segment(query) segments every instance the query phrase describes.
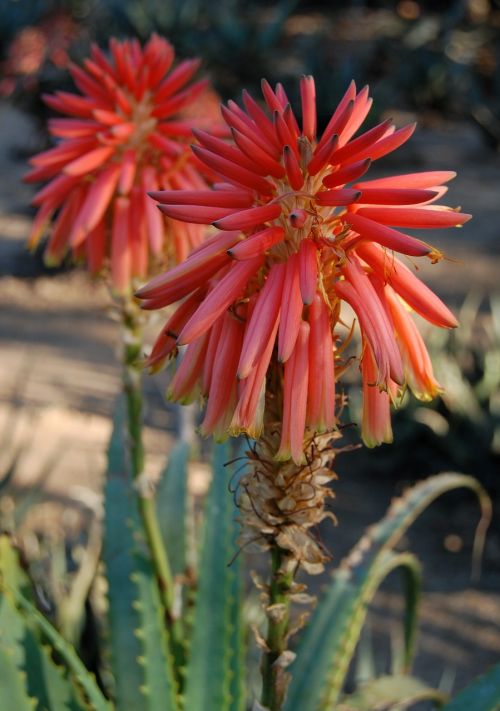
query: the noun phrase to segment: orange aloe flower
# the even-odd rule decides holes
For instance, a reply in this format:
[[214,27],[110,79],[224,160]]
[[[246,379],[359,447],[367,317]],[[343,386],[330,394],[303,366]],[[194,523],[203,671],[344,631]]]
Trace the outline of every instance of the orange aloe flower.
[[364,396],[363,437],[368,446],[391,440],[389,405],[396,392],[408,384],[418,397],[429,398],[438,391],[426,349],[406,307],[438,326],[452,328],[457,322],[448,308],[395,257],[395,253],[437,261],[442,255],[428,244],[398,228],[428,228],[461,226],[470,216],[434,203],[447,191],[443,184],[455,176],[452,172],[425,172],[360,182],[372,162],[395,150],[413,134],[414,125],[396,129],[388,120],[358,135],[372,103],[366,88],[358,92],[352,82],[321,136],[317,137],[315,88],[312,76],[301,79],[302,121],[299,125],[282,86],[262,83],[265,109],[245,92],[242,107],[231,101],[221,110],[234,140],[230,143],[201,130],[194,131],[200,145],[192,146],[197,158],[220,177],[213,190],[166,190],[151,193],[168,216],[213,224],[219,232],[195,251],[181,265],[154,279],[138,292],[145,308],[155,309],[183,300],[160,334],[147,361],[155,369],[183,343],[188,346],[168,392],[174,400],[187,401],[199,394],[207,398],[207,412],[201,430],[220,436],[243,431],[256,438],[262,429],[266,378],[272,358],[283,364],[282,441],[277,457],[302,462],[304,435],[331,430],[335,425],[335,345],[342,302],[349,303],[358,318],[363,344],[361,363]]
[[49,132],[58,141],[54,147],[35,156],[30,161],[33,168],[26,178],[30,182],[50,180],[32,199],[38,209],[29,242],[34,247],[55,215],[45,254],[48,264],[58,264],[69,248],[76,258],[85,258],[91,273],[96,274],[109,262],[114,289],[122,293],[128,291],[132,277],[145,279],[151,258],[165,263],[165,257],[179,262],[203,239],[205,228],[193,221],[170,219],[166,224],[145,191],[161,188],[203,189],[207,186],[189,146],[193,125],[216,130],[220,121],[210,102],[210,92],[206,80],[191,81],[199,68],[199,59],[185,60],[173,68],[175,56],[172,44],[154,34],[142,49],[137,40],[121,41],[111,39],[108,56],[94,44],[82,68],[71,64],[70,71],[80,94],[61,92],[44,97],[46,103],[66,117],[49,120]]

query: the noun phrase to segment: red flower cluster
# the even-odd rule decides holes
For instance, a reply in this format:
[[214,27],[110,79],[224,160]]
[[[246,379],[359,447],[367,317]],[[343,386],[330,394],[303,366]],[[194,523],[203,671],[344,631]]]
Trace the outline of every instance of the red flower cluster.
[[154,34],[142,49],[137,40],[119,42],[111,39],[109,58],[95,45],[83,68],[71,65],[70,72],[81,95],[61,91],[44,98],[48,106],[70,117],[50,119],[49,131],[59,141],[56,146],[31,158],[33,169],[27,176],[28,181],[51,180],[35,196],[33,204],[39,207],[30,241],[34,246],[55,213],[55,219],[45,254],[49,264],[59,263],[69,247],[76,258],[86,258],[91,274],[99,273],[106,259],[110,259],[113,287],[120,292],[127,292],[132,277],[145,278],[151,256],[165,261],[165,256],[180,262],[204,237],[204,228],[172,219],[166,224],[145,192],[159,188],[204,189],[206,184],[189,149],[192,126],[203,126],[216,130],[218,121],[209,103],[200,100],[207,97],[207,80],[190,83],[199,66],[199,60],[186,60],[172,69],[175,53],[169,42]]
[[447,191],[443,184],[455,175],[451,172],[426,172],[360,182],[372,162],[399,147],[414,133],[413,124],[396,130],[390,120],[356,136],[373,103],[366,88],[358,92],[352,82],[321,136],[317,138],[315,88],[312,76],[301,79],[302,122],[300,127],[281,84],[274,91],[265,80],[262,86],[267,111],[245,92],[243,109],[232,101],[221,110],[234,139],[231,144],[203,131],[194,131],[200,145],[192,148],[199,160],[221,177],[213,190],[170,190],[151,193],[170,218],[215,225],[219,232],[178,266],[153,280],[138,292],[145,308],[156,309],[184,299],[158,337],[147,363],[156,368],[181,344],[189,344],[169,388],[172,400],[187,401],[200,393],[208,398],[202,431],[222,437],[229,431],[257,437],[262,427],[266,377],[273,353],[283,366],[282,440],[278,458],[302,461],[304,433],[329,430],[335,426],[335,333],[343,301],[349,304],[357,316],[362,336],[361,364],[364,396],[363,437],[368,446],[391,439],[389,406],[391,397],[407,383],[419,398],[432,397],[438,388],[424,343],[409,313],[410,308],[438,327],[454,327],[457,321],[448,309],[393,253],[439,260],[440,254],[424,242],[395,228],[438,228],[464,224],[470,216],[434,203]]

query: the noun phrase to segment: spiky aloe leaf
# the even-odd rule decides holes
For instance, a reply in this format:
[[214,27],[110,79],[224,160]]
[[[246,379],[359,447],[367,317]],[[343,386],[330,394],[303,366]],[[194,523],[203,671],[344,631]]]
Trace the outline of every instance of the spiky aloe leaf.
[[105,490],[105,519],[103,555],[108,583],[110,656],[115,684],[114,698],[119,711],[136,711],[140,709],[170,711],[178,708],[171,660],[168,653],[168,639],[154,571],[144,551],[140,537],[135,497],[127,463],[124,430],[124,406],[121,400],[116,408],[113,430],[108,451],[108,466]]
[[36,700],[29,697],[26,688],[26,676],[24,672],[20,670],[14,659],[14,655],[9,650],[0,645],[0,700],[1,708],[8,709],[16,709],[16,711],[34,711],[36,708]]
[[229,447],[225,445],[215,446],[213,479],[206,503],[204,528],[199,570],[199,583],[196,597],[190,653],[186,677],[185,709],[213,709],[219,711],[240,710],[242,705],[241,620],[239,614],[238,585],[236,579],[239,575],[238,564],[230,564],[235,552],[235,507],[228,489],[230,474],[229,467],[225,468],[224,464],[229,458]]
[[[84,707],[78,700],[73,685],[66,677],[63,669],[56,666],[47,647],[43,646],[40,638],[31,627],[29,616],[25,617],[17,610],[13,598],[13,593],[19,595],[32,594],[31,581],[21,566],[18,552],[12,544],[8,536],[0,536],[0,646],[9,653],[11,659],[22,673],[28,696],[36,700],[36,708],[65,711],[83,711]],[[0,690],[0,708],[8,708],[6,700],[1,697],[3,686]]]
[[498,711],[500,708],[500,663],[493,667],[485,674],[479,677],[463,690],[452,700],[443,706],[443,711],[485,711]]
[[18,592],[14,590],[8,591],[17,609],[29,620],[30,628],[42,638],[46,639],[64,663],[75,682],[82,690],[90,706],[93,711],[110,711],[110,705],[106,700],[97,685],[93,676],[85,667],[72,646],[65,641],[57,631],[35,607]]
[[[482,513],[482,535],[491,515],[491,505],[487,494],[478,482],[470,476],[451,473],[443,473],[418,484],[392,503],[386,516],[377,524],[371,527],[334,574],[326,593],[320,601],[300,641],[296,660],[291,666],[292,678],[285,706],[286,711],[319,711],[334,705],[339,695],[360,631],[368,603],[387,571],[387,554],[423,510],[435,499],[449,490],[464,487],[473,490],[480,501]],[[416,594],[412,593],[407,599],[406,646],[406,658],[408,667],[412,658],[416,618]],[[408,558],[408,563],[405,567],[416,591],[418,575],[413,558],[411,565]],[[481,540],[478,533],[476,540]]]
[[404,704],[405,708],[413,704],[423,701],[431,701],[441,707],[445,698],[442,693],[428,686],[414,677],[408,676],[382,676],[366,684],[360,691],[344,698],[342,703],[338,705],[337,711],[386,711],[400,704]]
[[173,576],[183,573],[186,567],[186,537],[187,515],[187,467],[189,452],[189,446],[187,442],[179,441],[173,448],[168,460],[168,463],[159,480],[156,497],[156,508],[163,541],[166,548]]

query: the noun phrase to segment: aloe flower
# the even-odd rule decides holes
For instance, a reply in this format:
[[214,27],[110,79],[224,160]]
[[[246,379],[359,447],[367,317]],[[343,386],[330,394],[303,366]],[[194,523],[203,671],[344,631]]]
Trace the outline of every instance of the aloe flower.
[[201,190],[207,185],[199,170],[199,163],[190,151],[191,130],[194,125],[216,130],[217,115],[213,110],[206,80],[192,81],[200,62],[195,59],[183,61],[173,68],[175,53],[170,43],[154,34],[142,49],[137,40],[124,41],[110,40],[108,56],[94,44],[82,68],[71,64],[70,71],[79,93],[57,92],[44,98],[49,107],[66,116],[49,120],[49,132],[57,142],[55,146],[33,157],[30,161],[33,168],[26,178],[30,182],[50,180],[34,197],[33,204],[39,208],[30,238],[31,245],[35,247],[46,227],[54,221],[44,256],[49,264],[58,264],[69,249],[76,259],[85,259],[92,274],[96,274],[109,262],[114,289],[120,293],[128,291],[132,277],[145,278],[152,258],[164,264],[167,257],[175,263],[185,258],[191,249],[201,243],[205,228],[172,218],[166,224],[145,191],[167,188]]
[[362,342],[361,365],[364,399],[362,435],[369,447],[391,439],[389,404],[407,384],[419,398],[428,399],[439,390],[426,349],[410,311],[440,327],[453,328],[457,322],[448,308],[395,255],[426,257],[435,262],[442,256],[435,248],[400,229],[461,226],[470,216],[437,204],[454,173],[444,171],[415,173],[374,180],[360,180],[373,162],[401,146],[413,134],[414,124],[396,129],[390,119],[358,134],[372,104],[367,88],[358,91],[352,82],[321,136],[317,135],[315,89],[313,77],[301,78],[302,122],[298,123],[282,86],[262,83],[265,109],[244,91],[242,109],[231,100],[221,111],[234,140],[227,142],[202,129],[193,131],[200,144],[192,147],[197,159],[219,177],[212,190],[163,190],[150,193],[169,218],[215,225],[217,233],[190,254],[186,262],[159,276],[139,291],[145,309],[157,309],[182,300],[161,332],[147,361],[155,369],[182,344],[188,347],[168,390],[171,398],[185,403],[200,394],[208,399],[202,430],[220,437],[241,431],[258,438],[263,426],[264,396],[273,356],[282,367],[281,440],[276,459],[304,462],[304,438],[335,428],[336,333],[343,304],[349,304],[358,319]]

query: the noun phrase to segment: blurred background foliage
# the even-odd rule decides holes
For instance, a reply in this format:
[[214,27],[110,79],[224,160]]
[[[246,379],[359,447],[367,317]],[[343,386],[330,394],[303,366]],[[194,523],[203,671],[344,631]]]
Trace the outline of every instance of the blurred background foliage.
[[378,113],[396,106],[402,111],[417,111],[430,121],[443,117],[471,119],[479,124],[487,140],[496,147],[500,142],[500,0],[400,0],[396,2],[350,0],[352,2],[284,0],[218,0],[217,4],[196,0],[7,0],[1,0],[0,52],[1,66],[0,94],[14,97],[29,111],[40,112],[40,93],[67,82],[66,64],[87,54],[89,41],[105,42],[110,35],[148,37],[153,30],[174,40],[180,56],[197,55],[203,57],[207,69],[223,99],[237,96],[241,86],[256,90],[262,75],[273,81],[287,81],[303,73],[315,74],[320,100],[319,113],[323,121],[351,78],[370,84],[376,97]]

